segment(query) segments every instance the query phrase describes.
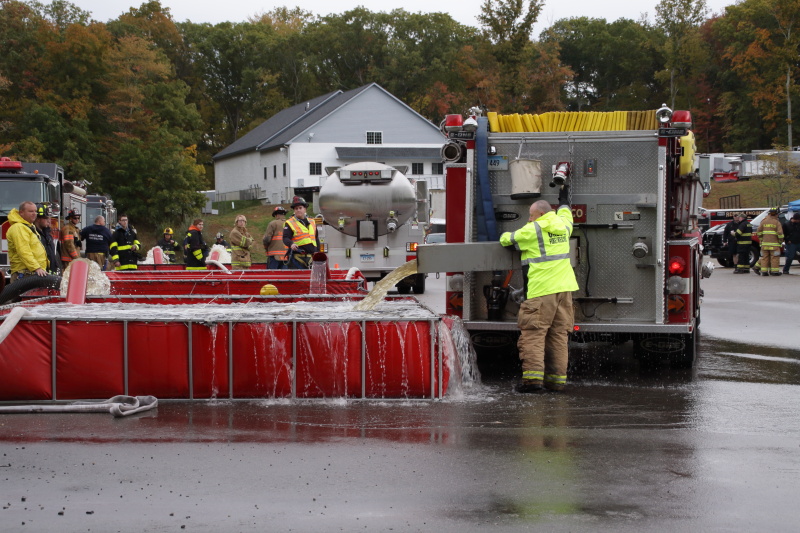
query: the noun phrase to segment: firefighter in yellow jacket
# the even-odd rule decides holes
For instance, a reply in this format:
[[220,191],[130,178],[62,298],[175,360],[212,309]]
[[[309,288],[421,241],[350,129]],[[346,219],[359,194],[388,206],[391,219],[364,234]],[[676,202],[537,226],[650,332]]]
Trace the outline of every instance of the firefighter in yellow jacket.
[[75,210],[70,210],[67,215],[65,224],[61,231],[60,250],[61,248],[61,259],[64,271],[69,266],[70,262],[79,257],[81,248],[80,229],[76,226],[80,221],[80,214]]
[[760,271],[755,271],[763,276],[779,276],[782,274],[780,265],[781,249],[784,238],[783,228],[781,223],[778,218],[778,208],[771,208],[757,229],[757,233],[760,243],[761,250],[760,267]]
[[254,241],[246,226],[247,220],[244,215],[238,215],[235,220],[235,227],[230,231],[229,238],[231,244],[232,256],[231,265],[233,270],[242,269],[249,269],[251,265],[251,254],[250,249]]
[[517,231],[502,233],[500,243],[504,246],[513,246],[522,253],[522,263],[527,269],[527,300],[519,307],[518,326],[521,332],[518,344],[523,373],[521,382],[517,387],[517,392],[532,393],[545,390],[562,391],[567,380],[568,350],[569,335],[573,326],[572,292],[579,288],[570,262],[569,241],[574,225],[565,185],[559,197],[560,206],[555,213],[547,201],[539,200],[530,206],[528,223]]
[[9,227],[6,233],[11,274],[10,283],[28,275],[47,276],[48,261],[46,251],[39,238],[33,225],[37,215],[37,207],[33,202],[27,201],[21,204],[18,209],[12,209],[8,217]]

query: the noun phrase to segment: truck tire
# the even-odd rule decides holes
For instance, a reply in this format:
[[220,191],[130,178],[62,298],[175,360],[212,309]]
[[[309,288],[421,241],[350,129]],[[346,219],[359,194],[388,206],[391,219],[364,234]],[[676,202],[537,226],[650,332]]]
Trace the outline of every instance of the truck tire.
[[43,276],[31,275],[6,286],[0,293],[0,306],[9,303],[20,302],[22,294],[30,290],[38,288],[44,288],[59,289],[61,282],[61,277],[51,275]]
[[426,274],[415,274],[415,282],[413,288],[414,294],[424,294],[425,290],[425,280]]
[[724,268],[725,268],[729,267],[731,263],[730,262],[729,257],[723,256],[722,257],[721,255],[716,258],[718,263]]
[[672,368],[681,369],[691,369],[695,360],[697,349],[696,330],[689,334],[663,334],[657,333],[637,335],[634,339],[634,355],[644,363],[667,362]]
[[403,282],[402,282],[396,286],[397,290],[399,294],[409,294],[411,291],[411,286]]

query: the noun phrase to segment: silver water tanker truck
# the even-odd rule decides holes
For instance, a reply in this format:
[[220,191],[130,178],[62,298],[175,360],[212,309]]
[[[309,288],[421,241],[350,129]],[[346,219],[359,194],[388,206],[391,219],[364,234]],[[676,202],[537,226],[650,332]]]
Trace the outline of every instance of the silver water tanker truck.
[[[328,254],[328,263],[332,268],[347,269],[357,266],[369,281],[377,281],[408,261],[416,258],[417,245],[422,243],[428,214],[427,183],[422,181],[412,184],[401,171],[394,167],[379,163],[359,162],[339,168],[326,178],[318,194],[316,205],[325,222],[318,227],[323,250]],[[417,294],[423,294],[425,286],[425,274],[415,274],[407,277],[397,284],[398,292],[405,294],[413,290]]]

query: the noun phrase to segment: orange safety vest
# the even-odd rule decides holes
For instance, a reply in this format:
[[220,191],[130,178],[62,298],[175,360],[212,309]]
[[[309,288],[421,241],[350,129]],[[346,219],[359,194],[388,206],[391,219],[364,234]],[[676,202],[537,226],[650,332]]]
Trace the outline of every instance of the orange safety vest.
[[298,221],[294,216],[285,222],[292,229],[293,235],[292,241],[299,246],[303,246],[307,244],[312,244],[316,246],[316,228],[313,219],[307,219],[309,224],[307,228]]

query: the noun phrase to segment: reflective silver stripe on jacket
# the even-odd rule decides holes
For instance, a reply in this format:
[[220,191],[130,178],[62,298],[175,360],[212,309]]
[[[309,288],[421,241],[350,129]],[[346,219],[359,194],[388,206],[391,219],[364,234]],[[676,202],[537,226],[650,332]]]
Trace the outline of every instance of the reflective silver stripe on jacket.
[[546,250],[542,232],[540,225],[536,222],[534,222],[539,247],[540,257],[524,259],[521,264],[524,266],[530,264],[567,259],[570,257],[569,253],[553,255],[547,256]]

